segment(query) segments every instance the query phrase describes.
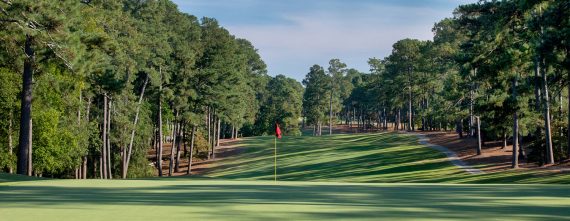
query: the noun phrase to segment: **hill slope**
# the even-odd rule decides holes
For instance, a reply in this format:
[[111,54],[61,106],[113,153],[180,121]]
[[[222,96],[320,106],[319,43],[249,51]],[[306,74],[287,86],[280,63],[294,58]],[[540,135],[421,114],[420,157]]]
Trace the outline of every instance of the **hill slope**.
[[[427,147],[418,143],[418,138],[414,135],[391,133],[381,134],[351,134],[317,137],[304,136],[300,137],[285,137],[278,141],[278,179],[284,181],[315,181],[391,183],[395,182],[418,183],[564,183],[570,183],[570,173],[551,173],[547,171],[526,170],[524,169],[482,174],[471,174],[451,164],[445,154]],[[274,166],[274,137],[254,137],[239,142],[238,147],[244,149],[238,154],[215,162],[203,174],[207,177],[247,180],[273,180]]]

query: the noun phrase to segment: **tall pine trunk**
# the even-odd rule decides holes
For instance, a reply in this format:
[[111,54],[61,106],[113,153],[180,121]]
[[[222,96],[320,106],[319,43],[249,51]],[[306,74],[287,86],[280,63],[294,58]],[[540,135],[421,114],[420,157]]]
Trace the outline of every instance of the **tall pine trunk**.
[[[519,125],[518,116],[518,107],[515,107],[515,109],[513,115],[513,139],[512,160],[512,168],[515,169],[519,167],[518,162],[518,129]],[[517,79],[516,76],[513,80],[512,87],[512,93],[515,104],[519,102],[516,101],[517,97]]]
[[[83,156],[82,175],[83,175],[82,177],[83,179],[87,179],[87,169],[88,159],[88,155],[84,155],[86,156]],[[88,100],[87,104],[86,117],[86,123],[89,124],[90,120],[90,113],[91,101],[91,97],[89,97]],[[93,175],[94,176],[96,176],[95,172]]]
[[411,131],[412,131],[412,100],[412,96],[411,87],[409,91],[408,106],[408,129],[406,130]]
[[409,67],[408,69],[409,75],[408,102],[408,131],[413,131],[413,118],[412,99],[412,91],[413,87],[412,78],[413,73],[412,72],[412,67]]
[[396,130],[400,130],[401,122],[401,110],[402,109],[398,108],[397,119],[396,126],[397,124],[396,129]]
[[177,138],[176,154],[175,161],[174,171],[177,172],[179,172],[180,159],[181,151],[181,143],[184,143],[184,140],[181,140],[182,127],[182,123],[178,123]]
[[142,87],[137,106],[135,116],[133,130],[132,128],[128,149],[126,150],[127,152],[125,155],[125,160],[123,163],[122,179],[126,179],[131,156],[132,154],[132,150],[136,128],[138,122],[140,110],[142,103],[147,83],[148,83],[149,77],[147,74],[146,77]]
[[104,109],[103,107],[104,112],[104,116],[102,128],[103,132],[102,137],[103,146],[102,147],[101,162],[100,160],[101,166],[102,175],[101,178],[105,180],[108,176],[107,177],[108,172],[107,167],[107,123],[108,116],[107,118],[108,110],[107,112],[108,106],[108,100],[107,95],[105,92],[103,95],[104,105],[103,103]]
[[542,97],[541,90],[541,86],[540,81],[541,83],[540,68],[540,64],[538,59],[537,57],[534,61],[534,87],[535,103],[535,107],[536,111],[540,111],[541,109],[541,95]]
[[513,127],[513,140],[512,159],[512,168],[516,169],[517,168],[519,167],[518,162],[518,118],[517,111],[515,111],[515,112],[513,115],[514,122]]
[[161,177],[163,176],[162,163],[163,140],[162,117],[162,88],[162,80],[161,67],[159,67],[160,79],[159,87],[158,102],[158,147],[157,154],[158,152],[157,161],[157,165],[159,176]]
[[[81,117],[82,99],[82,91],[80,88],[79,93],[79,103],[77,115],[77,120],[78,128],[81,128]],[[76,167],[76,179],[81,179],[83,178],[82,173],[82,171],[83,157],[81,157],[82,161],[80,166],[79,164],[79,167]]]
[[212,152],[212,159],[215,159],[216,155],[215,154],[216,147],[220,146],[219,145],[220,133],[220,120],[218,117],[214,116],[213,119],[213,135]]
[[34,62],[35,64],[35,53],[32,47],[33,37],[29,35],[26,35],[25,47],[24,50],[26,57],[24,61],[24,68],[22,78],[21,114],[18,157],[17,170],[17,174],[28,175],[29,149],[31,145],[29,137],[31,136],[32,131],[30,126],[31,124],[32,112],[31,108],[32,102],[32,95],[33,85],[32,85]]
[[[543,113],[541,105],[542,101],[542,84],[541,86],[542,77],[540,73],[541,72],[540,57],[536,56],[533,62],[534,62],[534,84],[535,106],[535,110],[540,113]],[[542,131],[540,127],[537,127],[534,132],[534,138],[538,140],[541,139],[542,135]],[[541,157],[544,154],[540,153]],[[541,163],[542,161],[544,159],[541,159]]]
[[477,138],[478,144],[477,151],[477,155],[481,155],[482,153],[482,143],[480,129],[480,117],[476,116],[478,117],[475,117],[477,126]]
[[519,145],[519,150],[518,155],[519,153],[519,159],[526,159],[526,153],[523,147],[523,136],[519,135],[519,140],[518,147]]
[[349,107],[347,106],[345,106],[345,114],[344,112],[345,117],[344,115],[345,119],[343,120],[345,120],[345,124],[348,125],[349,125]]
[[333,92],[331,88],[331,90],[329,102],[329,135],[332,135],[332,127],[333,121],[332,123],[333,117],[332,103],[333,97]]
[[81,166],[82,173],[81,171],[82,175],[81,179],[87,179],[87,170],[88,158],[87,156],[83,156],[82,163],[82,168]]
[[186,127],[187,129],[187,124],[184,124],[183,128],[182,126],[182,138],[184,149],[184,155],[187,155],[188,153],[187,144],[187,140],[186,133],[187,135]]
[[352,110],[352,118],[350,120],[350,127],[351,129],[354,125],[354,120],[356,120],[356,107],[353,107]]
[[315,124],[313,128],[313,136],[316,136],[317,125]]
[[29,124],[30,132],[28,135],[28,154],[27,158],[28,158],[27,170],[27,174],[28,176],[32,176],[33,174],[33,161],[32,152],[33,154],[32,147],[32,135],[33,121],[34,120],[30,119]]
[[173,174],[175,156],[176,146],[177,127],[177,123],[176,120],[178,117],[178,112],[176,111],[175,110],[176,114],[175,119],[173,122],[171,142],[171,148],[169,164],[169,176],[172,176]]
[[193,125],[192,128],[191,134],[190,149],[190,153],[188,159],[188,167],[187,174],[191,174],[192,164],[194,149],[194,145],[196,129],[197,129],[196,125]]
[[547,152],[547,164],[554,164],[554,160],[553,151],[551,127],[550,108],[550,101],[548,88],[548,84],[546,74],[546,67],[544,66],[544,62],[542,62],[542,69],[541,73],[542,77],[543,92],[544,100],[544,107],[543,111],[545,123],[546,148]]
[[[211,143],[211,119],[212,115],[211,113],[211,109],[208,105],[207,110],[207,121],[208,141],[209,146]],[[211,157],[211,150],[209,147],[208,152],[208,159],[212,158]]]
[[[98,165],[100,165],[99,161],[102,159],[97,160],[94,156],[93,158],[93,175],[96,180],[98,178],[101,179],[102,172],[99,170],[99,176],[97,175],[97,171]],[[100,169],[100,167],[98,168]]]
[[386,130],[388,129],[388,119],[387,119],[388,117],[385,106],[383,109],[383,128],[381,129]]
[[221,132],[221,121],[219,117],[217,119],[217,128],[216,143],[216,147],[219,147],[220,146]]
[[108,178],[111,179],[112,179],[112,160],[111,162],[112,156],[110,139],[111,123],[111,113],[112,105],[112,101],[113,100],[109,101],[107,125],[107,139],[106,137],[107,143],[107,160]]
[[[563,109],[562,90],[563,86],[561,83],[561,91],[558,95],[559,106],[558,107],[558,117],[560,121],[560,122],[564,122]],[[559,136],[561,139],[564,135],[564,128],[562,124],[560,124],[559,129],[558,127]],[[563,141],[559,142],[559,147],[558,149],[562,152],[564,152],[563,145]]]
[[210,118],[210,124],[211,124],[210,128],[212,129],[211,133],[211,137],[212,137],[210,141],[210,154],[209,159],[214,159],[215,155],[214,153],[215,143],[216,123],[215,125],[215,110],[214,110],[211,115]]
[[[13,115],[12,111],[10,111],[9,118],[8,133],[7,131],[8,141],[8,153],[10,157],[13,155],[13,147],[12,132],[13,128],[12,130],[13,124],[12,126],[13,119]],[[13,172],[13,167],[11,163],[10,163],[8,167],[8,171],[11,175]]]
[[474,128],[475,130],[474,123],[475,125],[474,110],[474,93],[475,87],[472,79],[471,78],[472,77],[476,74],[475,71],[475,69],[472,69],[470,73],[470,79],[471,83],[470,82],[469,97],[469,131],[469,137],[474,137],[475,133]]

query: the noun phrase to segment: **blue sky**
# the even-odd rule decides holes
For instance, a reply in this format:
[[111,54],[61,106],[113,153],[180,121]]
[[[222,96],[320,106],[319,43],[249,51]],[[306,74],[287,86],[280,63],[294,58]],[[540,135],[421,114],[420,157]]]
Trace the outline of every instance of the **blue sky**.
[[363,72],[370,71],[366,61],[372,57],[383,58],[390,54],[392,44],[403,38],[432,39],[433,35],[431,29],[436,22],[446,17],[451,17],[454,8],[461,4],[476,2],[476,0],[315,0],[174,0],[180,10],[199,17],[212,17],[217,19],[221,25],[238,37],[250,40],[258,50],[263,59],[267,63],[269,75],[283,74],[301,81],[313,64],[318,64],[327,68],[329,59],[338,58],[349,66]]

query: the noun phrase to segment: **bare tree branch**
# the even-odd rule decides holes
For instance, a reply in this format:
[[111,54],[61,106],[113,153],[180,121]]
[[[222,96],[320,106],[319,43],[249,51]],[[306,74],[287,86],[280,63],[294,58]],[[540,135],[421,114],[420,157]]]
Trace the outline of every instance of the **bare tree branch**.
[[47,43],[46,45],[51,49],[56,56],[58,58],[62,60],[64,64],[69,70],[73,71],[73,67],[69,61],[57,52],[57,50],[58,46],[56,44],[52,43]]
[[45,44],[53,51],[56,56],[57,57],[62,60],[64,64],[68,69],[72,71],[74,70],[72,64],[65,58],[57,52],[61,47],[55,43],[52,42],[56,42],[50,34],[49,32],[46,32],[47,36],[50,38],[51,42],[52,43],[48,42]]

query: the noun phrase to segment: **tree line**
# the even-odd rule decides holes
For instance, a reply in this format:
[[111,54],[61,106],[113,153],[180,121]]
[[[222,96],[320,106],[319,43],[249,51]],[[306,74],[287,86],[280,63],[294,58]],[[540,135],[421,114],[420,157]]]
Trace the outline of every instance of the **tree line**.
[[[100,0],[36,1],[28,0],[2,0],[0,6],[0,170],[7,172],[28,175],[68,178],[99,178],[106,179],[151,176],[158,172],[159,176],[182,172],[191,173],[192,158],[213,159],[222,138],[235,139],[239,136],[263,135],[271,131],[276,121],[285,127],[285,134],[300,134],[297,121],[301,114],[303,86],[298,82],[282,75],[274,77],[268,76],[265,64],[251,43],[232,35],[213,18],[199,18],[179,11],[174,3],[168,0],[143,1],[139,0],[106,1]],[[147,155],[151,149],[156,153],[150,165]],[[181,158],[188,158],[188,167],[181,169]]]
[[[344,123],[360,130],[393,130],[410,131],[455,130],[460,136],[481,137],[484,142],[500,140],[504,147],[513,144],[513,167],[518,167],[518,159],[524,159],[542,164],[551,164],[570,158],[569,101],[569,2],[560,0],[522,0],[484,1],[457,7],[453,17],[436,23],[433,28],[434,40],[403,39],[395,43],[391,54],[383,59],[369,58],[370,73],[362,73],[333,58],[326,69],[318,65],[312,66],[302,83],[281,75],[269,77],[265,65],[252,43],[232,35],[212,18],[197,18],[179,11],[176,5],[168,0],[142,1],[138,0],[104,1],[99,0],[61,1],[2,0],[0,7],[0,170],[29,175],[71,178],[118,178],[171,175],[184,170],[190,175],[192,159],[215,159],[215,149],[223,138],[234,139],[240,136],[268,135],[279,122],[287,135],[301,135],[300,127],[313,126],[313,135],[331,134],[334,124]],[[181,158],[187,158],[188,167],[180,168]],[[150,164],[147,155],[155,152]]]
[[517,169],[520,158],[543,165],[549,165],[570,158],[570,132],[568,124],[570,120],[570,79],[569,74],[570,2],[563,0],[505,0],[501,1],[482,1],[472,4],[462,5],[455,9],[453,17],[437,22],[432,29],[434,35],[433,40],[402,39],[393,45],[392,53],[383,59],[369,58],[370,73],[359,73],[337,59],[331,59],[328,70],[318,65],[311,67],[303,82],[305,86],[303,105],[304,122],[314,126],[313,135],[322,135],[322,125],[328,123],[330,135],[333,123],[356,124],[361,131],[372,129],[410,131],[456,130],[459,136],[480,137],[483,142],[500,140],[505,148],[509,142],[513,145],[512,167]]

